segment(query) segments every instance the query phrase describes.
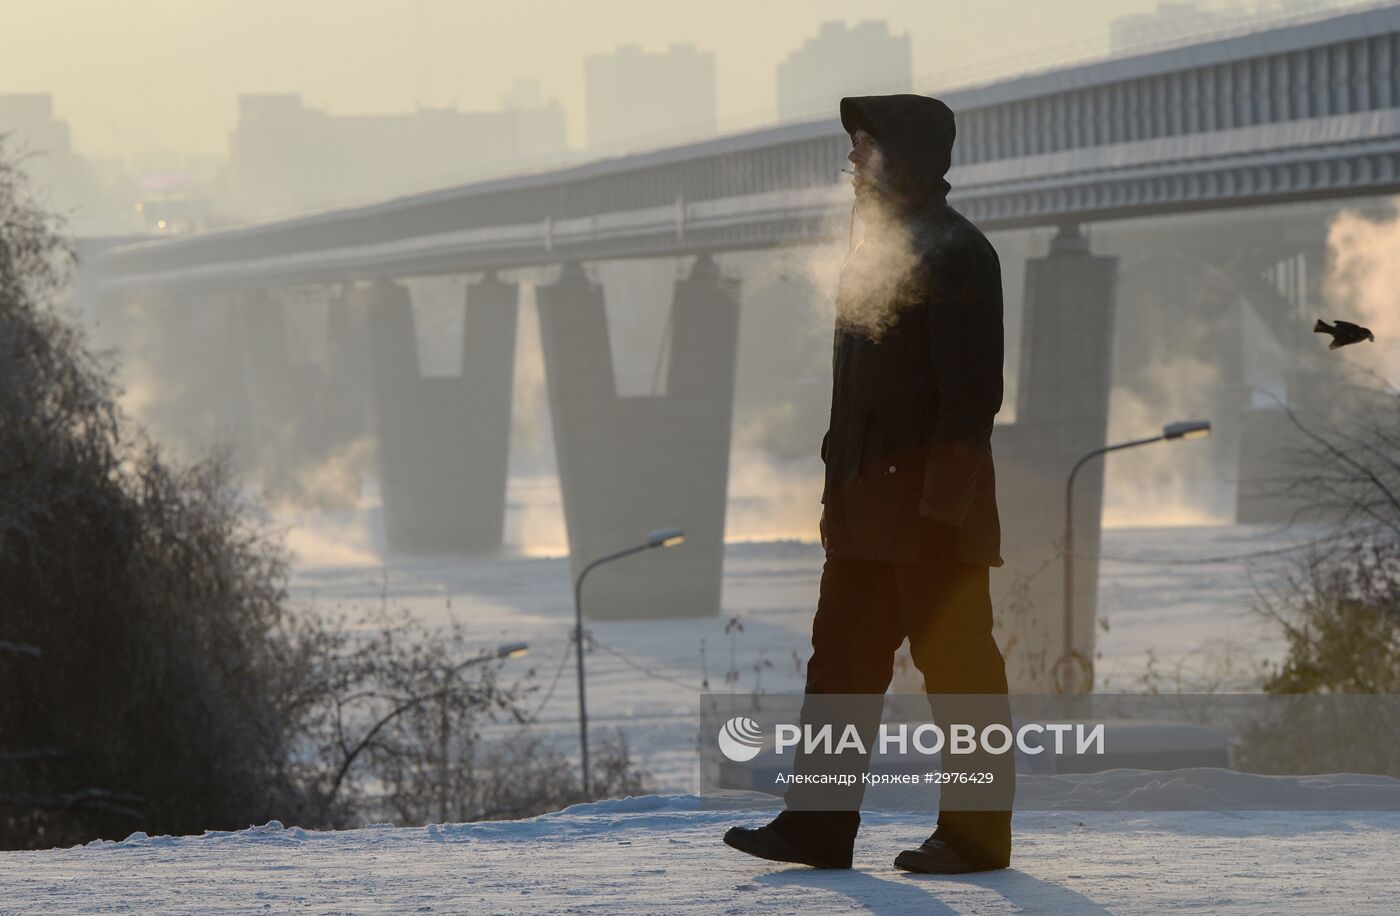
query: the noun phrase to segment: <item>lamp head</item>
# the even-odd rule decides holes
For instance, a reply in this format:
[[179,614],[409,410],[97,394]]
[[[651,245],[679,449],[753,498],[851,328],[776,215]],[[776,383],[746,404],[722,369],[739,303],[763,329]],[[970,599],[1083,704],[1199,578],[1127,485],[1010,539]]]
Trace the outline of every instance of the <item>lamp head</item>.
[[503,644],[497,647],[496,654],[496,658],[511,658],[520,657],[528,654],[529,648],[528,644],[523,642],[516,642]]
[[1209,437],[1211,430],[1210,421],[1196,420],[1194,421],[1179,421],[1167,424],[1163,429],[1163,437],[1168,440],[1177,439],[1192,439]]
[[667,547],[682,543],[684,539],[684,532],[679,528],[666,528],[654,530],[647,535],[646,546],[650,548],[659,547]]

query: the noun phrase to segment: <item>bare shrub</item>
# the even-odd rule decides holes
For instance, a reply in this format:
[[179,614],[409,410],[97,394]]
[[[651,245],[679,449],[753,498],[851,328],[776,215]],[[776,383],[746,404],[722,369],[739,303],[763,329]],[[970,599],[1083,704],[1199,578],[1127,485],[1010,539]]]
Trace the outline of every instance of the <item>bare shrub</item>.
[[423,627],[405,613],[392,614],[387,609],[354,622],[307,616],[302,633],[315,635],[307,661],[321,674],[295,712],[295,729],[302,742],[301,781],[308,786],[314,822],[341,826],[352,825],[372,811],[377,819],[387,810],[398,823],[424,824],[459,795],[468,751],[477,743],[481,726],[499,715],[520,724],[526,719],[520,701],[531,689],[520,684],[502,685],[494,655],[473,648],[466,627],[458,623],[444,629]]
[[284,556],[250,526],[220,454],[187,466],[173,464],[118,414],[110,359],[88,351],[82,332],[55,312],[50,302],[66,281],[72,259],[53,222],[26,197],[22,175],[0,155],[0,584],[0,794],[0,844],[11,847],[44,846],[143,829],[171,832],[246,825],[299,802],[284,765],[288,733],[276,697],[287,686],[281,642]]
[[[0,150],[0,848],[41,848],[143,832],[176,834],[239,828],[273,819],[315,827],[354,825],[384,809],[405,823],[531,815],[584,799],[566,756],[525,730],[519,701],[531,688],[499,683],[500,666],[483,659],[460,626],[430,632],[388,612],[356,621],[290,612],[286,590],[288,559],[282,547],[257,525],[257,508],[243,497],[222,450],[189,464],[172,460],[117,409],[113,359],[88,349],[82,330],[56,313],[53,303],[69,277],[73,258],[54,221],[27,197],[22,175]],[[601,744],[592,796],[642,792],[645,780],[620,737]],[[522,725],[515,743],[482,745],[479,728],[496,716]]]
[[1335,385],[1328,420],[1306,418],[1288,409],[1287,413],[1303,444],[1289,451],[1289,477],[1277,482],[1280,492],[1302,502],[1313,514],[1330,520],[1329,534],[1319,540],[1298,568],[1286,572],[1279,584],[1258,595],[1257,609],[1281,628],[1289,646],[1286,658],[1268,667],[1261,685],[1269,693],[1389,693],[1400,689],[1400,392],[1370,376],[1368,385],[1355,380]]
[[633,759],[628,742],[621,732],[600,732],[590,755],[590,792],[583,793],[578,764],[543,737],[529,732],[481,746],[466,768],[467,777],[451,820],[492,820],[530,817],[582,802],[608,798],[648,794],[655,791],[651,778]]
[[1299,569],[1288,573],[1282,585],[1261,597],[1258,608],[1281,628],[1289,645],[1285,659],[1269,665],[1261,684],[1267,693],[1400,693],[1400,539],[1359,535],[1312,552]]

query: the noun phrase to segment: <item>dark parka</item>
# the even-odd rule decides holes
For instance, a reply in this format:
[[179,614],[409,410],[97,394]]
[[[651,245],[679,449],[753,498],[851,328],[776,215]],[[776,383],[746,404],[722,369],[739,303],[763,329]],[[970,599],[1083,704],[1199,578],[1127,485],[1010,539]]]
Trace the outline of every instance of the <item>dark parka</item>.
[[[1000,265],[995,250],[975,226],[946,203],[948,171],[955,132],[953,114],[943,102],[916,94],[842,99],[841,121],[848,134],[863,128],[876,138],[885,161],[877,192],[886,209],[907,229],[914,265],[889,326],[875,337],[838,320],[834,343],[831,418],[821,450],[826,470],[821,529],[828,555],[904,561],[916,559],[922,517],[957,526],[957,557],[967,563],[1002,566],[991,440],[994,418],[1002,403],[1003,334]],[[838,316],[854,294],[846,276],[858,268],[864,242],[847,256],[838,297]]]

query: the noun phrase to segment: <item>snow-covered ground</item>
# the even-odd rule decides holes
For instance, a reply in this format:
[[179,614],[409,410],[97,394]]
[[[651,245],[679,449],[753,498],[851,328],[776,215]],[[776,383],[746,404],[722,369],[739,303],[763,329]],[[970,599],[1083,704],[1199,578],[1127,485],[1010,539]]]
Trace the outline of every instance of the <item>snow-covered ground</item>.
[[[845,911],[908,912],[1393,912],[1400,888],[1393,860],[1400,843],[1400,811],[1328,811],[1328,800],[1376,791],[1393,810],[1400,784],[1362,785],[1351,779],[1261,784],[1257,796],[1289,811],[1114,810],[1117,798],[1135,797],[1134,808],[1198,806],[1228,773],[1208,770],[1150,774],[1121,771],[1070,783],[1024,784],[1027,795],[1069,791],[1096,796],[1100,810],[1019,811],[1012,871],[939,880],[894,871],[892,855],[926,836],[930,826],[917,815],[870,812],[852,873],[818,872],[750,860],[719,843],[725,826],[766,820],[771,801],[750,810],[712,810],[697,799],[697,714],[700,689],[800,691],[822,556],[814,544],[784,541],[729,545],[720,618],[589,623],[588,695],[593,729],[621,729],[664,796],[591,804],[527,821],[317,833],[273,825],[200,837],[145,838],[44,852],[0,854],[0,912],[188,911],[435,912],[591,911],[604,913]],[[1102,674],[1130,689],[1152,655],[1164,670],[1208,677],[1277,654],[1280,642],[1250,608],[1254,585],[1243,562],[1195,562],[1290,547],[1298,536],[1229,525],[1188,529],[1113,529],[1105,532],[1100,587]],[[292,593],[298,601],[326,606],[401,604],[428,622],[465,621],[483,646],[524,639],[532,654],[505,662],[506,677],[535,669],[538,728],[568,750],[576,739],[576,704],[569,638],[573,612],[567,560],[556,557],[480,560],[378,559],[372,549],[343,545],[296,570]]]
[[1394,913],[1400,891],[1394,853],[1400,845],[1400,812],[1370,813],[1287,812],[1033,812],[1016,814],[1013,869],[959,877],[913,876],[892,868],[894,853],[923,839],[928,828],[905,817],[873,813],[865,818],[853,871],[821,871],[753,860],[719,843],[727,825],[760,822],[771,810],[703,810],[693,796],[670,796],[597,803],[526,821],[316,832],[276,825],[200,837],[131,839],[57,851],[0,854],[1,911],[134,912],[486,913],[558,912],[614,914],[847,912],[904,913]]

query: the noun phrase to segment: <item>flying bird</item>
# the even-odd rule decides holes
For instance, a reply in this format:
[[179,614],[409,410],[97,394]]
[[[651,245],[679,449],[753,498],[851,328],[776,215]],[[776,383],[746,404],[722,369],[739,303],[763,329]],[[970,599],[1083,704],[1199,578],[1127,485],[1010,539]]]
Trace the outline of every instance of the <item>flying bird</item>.
[[1335,349],[1365,340],[1374,342],[1375,336],[1370,329],[1342,320],[1334,320],[1330,326],[1319,318],[1314,325],[1314,333],[1325,333],[1331,335],[1333,339],[1329,345],[1329,349]]

